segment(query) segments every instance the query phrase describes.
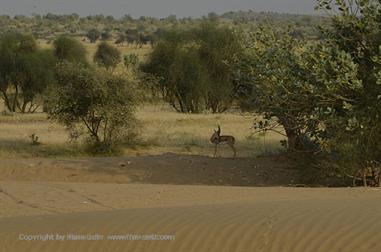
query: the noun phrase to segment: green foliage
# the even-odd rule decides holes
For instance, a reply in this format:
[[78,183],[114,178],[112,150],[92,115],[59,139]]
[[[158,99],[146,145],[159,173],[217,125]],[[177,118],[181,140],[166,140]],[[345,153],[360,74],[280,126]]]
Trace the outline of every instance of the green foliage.
[[48,50],[39,50],[33,37],[16,33],[5,33],[0,38],[0,90],[6,105],[10,111],[33,112],[38,108],[39,104],[36,104],[35,98],[43,93],[49,84],[54,83],[54,76],[52,68],[55,62],[52,52]]
[[57,59],[61,61],[64,60],[69,62],[87,64],[86,55],[86,51],[83,45],[78,41],[73,38],[72,38],[65,36],[61,36],[54,41],[54,52]]
[[287,31],[281,33],[272,29],[262,29],[247,40],[248,47],[243,58],[238,60],[236,75],[242,107],[264,114],[264,120],[257,123],[257,130],[278,130],[279,125],[283,126],[290,150],[311,150],[327,154],[329,159],[349,171],[355,167],[359,168],[374,160],[379,161],[381,156],[381,111],[381,73],[381,2],[367,0],[351,1],[338,0],[334,1],[320,1],[320,8],[324,7],[331,16],[332,26],[324,30],[325,40],[319,43],[307,43],[294,37]]
[[259,122],[257,128],[261,130],[263,126],[269,129],[275,129],[279,125],[283,126],[288,140],[288,149],[304,149],[303,141],[314,128],[309,116],[314,109],[313,104],[309,100],[308,93],[303,91],[304,86],[299,77],[298,69],[299,71],[298,61],[299,59],[298,50],[301,46],[300,42],[289,35],[287,31],[283,33],[279,34],[270,29],[263,28],[255,34],[254,34],[248,43],[252,46],[246,50],[246,56],[241,60],[237,74],[239,84],[237,88],[241,99],[241,106],[252,109],[257,112],[263,114],[265,120],[275,120],[277,123],[263,122]]
[[104,42],[105,41],[112,39],[112,35],[110,31],[108,30],[106,30],[102,32],[101,34],[101,38]]
[[328,139],[339,132],[339,128],[333,125],[349,113],[350,103],[355,100],[355,95],[362,87],[362,82],[357,78],[358,66],[353,63],[351,55],[336,47],[320,45],[306,46],[300,41],[292,37],[287,30],[284,34],[275,33],[268,29],[263,29],[254,35],[250,43],[252,46],[247,50],[245,58],[240,63],[238,73],[240,94],[242,105],[246,108],[251,108],[258,112],[263,114],[266,120],[275,120],[275,124],[267,121],[258,123],[257,128],[261,130],[264,128],[270,130],[276,129],[278,125],[282,126],[288,139],[288,149],[293,150],[307,150],[316,151],[321,150]]
[[155,82],[156,86],[161,92],[164,98],[179,112],[198,113],[206,110],[210,110],[215,113],[224,111],[230,107],[234,96],[233,73],[232,69],[227,62],[230,61],[240,53],[241,47],[238,36],[234,31],[227,27],[214,22],[205,21],[200,27],[185,30],[173,29],[165,32],[161,35],[162,39],[158,41],[149,57],[148,62],[142,66],[142,70],[159,78],[159,82]]
[[234,91],[233,69],[228,62],[240,57],[242,48],[240,39],[242,38],[234,31],[226,27],[219,26],[217,22],[210,21],[206,21],[193,31],[196,37],[196,40],[199,45],[198,52],[201,61],[208,74],[207,108],[211,109],[213,113],[218,113],[223,112],[231,107],[233,101],[235,89]]
[[122,58],[124,59],[124,64],[126,68],[130,68],[131,67],[136,68],[138,66],[139,62],[139,58],[137,54],[133,53],[131,54],[126,55]]
[[43,95],[47,88],[55,83],[54,67],[56,63],[56,60],[51,50],[39,50],[32,54],[25,56],[23,63],[19,67],[20,72],[18,74],[18,83],[22,91],[21,95],[22,99],[22,103],[19,107],[19,110],[24,113],[27,112],[35,112],[41,104],[35,104],[37,97]]
[[136,97],[134,89],[131,85],[124,77],[111,74],[100,69],[91,68],[80,64],[65,63],[57,64],[57,81],[60,84],[50,97],[49,104],[49,117],[61,123],[67,127],[72,131],[79,131],[83,130],[87,133],[89,142],[94,152],[109,152],[115,150],[116,147],[130,137],[134,129],[136,121],[134,114],[136,103]]
[[86,34],[87,37],[91,43],[94,43],[100,38],[101,34],[97,29],[93,28],[94,29],[89,30]]
[[98,48],[96,53],[94,57],[94,62],[101,66],[105,67],[107,69],[112,69],[116,67],[121,61],[121,54],[119,50],[105,42],[102,42],[102,43],[98,45]]
[[183,112],[200,113],[203,109],[203,105],[202,100],[207,92],[207,75],[206,70],[203,66],[202,62],[198,56],[197,51],[192,47],[187,48],[179,48],[175,53],[173,62],[168,70],[170,74],[167,85],[168,85],[168,92],[176,92],[170,95],[175,97],[177,99],[179,106],[179,111]]
[[[205,17],[197,18],[188,17],[180,18],[172,15],[167,18],[161,19],[150,17],[145,17],[133,18],[127,15],[120,18],[115,18],[111,16],[97,15],[92,15],[81,18],[78,14],[62,15],[57,15],[49,13],[45,15],[17,16],[11,17],[4,15],[0,17],[0,32],[15,31],[22,33],[32,33],[35,37],[40,39],[51,40],[63,34],[69,34],[73,36],[82,36],[92,29],[96,28],[100,31],[110,31],[113,37],[117,37],[121,33],[128,27],[131,30],[136,30],[141,33],[152,38],[156,30],[171,28],[175,26],[180,27],[187,27],[197,25],[205,19]],[[319,37],[319,31],[318,27],[326,22],[327,18],[316,15],[303,15],[268,12],[255,12],[250,10],[246,11],[229,12],[219,15],[212,12],[207,19],[213,20],[248,31],[256,29],[260,25],[265,23],[277,27],[280,31],[289,25],[295,25],[300,33],[310,38],[315,38]]]
[[[338,159],[348,159],[349,155],[353,159],[353,163],[363,165],[368,161],[376,160],[380,161],[381,157],[381,147],[380,143],[381,139],[381,87],[380,83],[381,61],[381,1],[361,0],[352,1],[338,0],[334,4],[324,1],[319,1],[319,7],[324,9],[331,15],[332,21],[332,26],[324,31],[330,45],[337,47],[351,56],[353,63],[357,67],[357,71],[351,76],[348,81],[353,83],[357,80],[361,82],[361,86],[352,93],[352,99],[344,104],[348,112],[340,116],[334,127],[341,130],[335,136],[332,141],[332,149],[339,155]],[[332,11],[334,6],[339,10],[339,15]]]

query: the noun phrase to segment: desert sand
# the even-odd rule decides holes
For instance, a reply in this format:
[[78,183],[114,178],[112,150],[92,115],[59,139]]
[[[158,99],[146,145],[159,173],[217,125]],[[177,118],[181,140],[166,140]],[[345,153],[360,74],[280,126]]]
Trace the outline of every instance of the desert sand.
[[[0,251],[12,252],[17,251],[149,251],[243,251],[381,251],[381,191],[377,188],[299,188],[285,187],[293,173],[286,167],[282,168],[287,176],[280,177],[264,176],[260,166],[262,161],[258,160],[259,167],[249,169],[246,165],[253,165],[247,160],[237,161],[232,173],[223,164],[229,164],[230,160],[208,159],[195,160],[193,177],[186,165],[175,173],[169,165],[165,155],[160,162],[152,157],[163,170],[164,178],[154,171],[139,165],[139,159],[113,158],[66,161],[62,160],[5,160],[1,163],[0,196]],[[208,179],[218,167],[220,163],[220,173],[216,172],[217,181]],[[198,162],[207,162],[206,171],[199,167]],[[101,171],[99,167],[108,164],[110,171]],[[187,163],[187,157],[172,157],[173,161],[180,159]],[[221,180],[233,174],[233,178],[227,181]],[[53,172],[49,174],[46,169],[50,166]],[[233,186],[248,183],[252,186]],[[270,186],[264,187],[267,180]]]

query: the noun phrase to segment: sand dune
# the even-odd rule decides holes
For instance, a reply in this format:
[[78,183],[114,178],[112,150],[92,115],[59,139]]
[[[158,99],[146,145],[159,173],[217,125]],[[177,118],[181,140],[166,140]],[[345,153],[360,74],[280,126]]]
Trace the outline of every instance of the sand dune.
[[[0,182],[3,191],[0,195],[1,208],[11,201],[20,200],[13,208],[19,208],[17,215],[3,210],[2,216],[12,216],[0,218],[0,251],[174,251],[243,251],[381,251],[381,203],[380,199],[381,191],[377,189],[349,188],[334,189],[324,188],[309,189],[305,188],[259,188],[150,185],[84,184],[47,182]],[[81,235],[99,239],[95,241],[56,241],[28,241],[20,240],[20,235],[37,235],[39,234],[60,234],[68,238],[67,234]],[[138,235],[170,235],[174,240],[152,240],[153,236],[143,237],[150,240],[140,240]],[[111,240],[111,235],[123,235],[139,240]],[[80,203],[87,200],[87,204]]]

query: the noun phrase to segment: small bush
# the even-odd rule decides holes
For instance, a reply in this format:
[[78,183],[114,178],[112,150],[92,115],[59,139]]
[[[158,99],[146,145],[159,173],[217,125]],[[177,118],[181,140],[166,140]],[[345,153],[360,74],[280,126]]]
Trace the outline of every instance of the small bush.
[[39,141],[39,137],[34,133],[30,136],[31,142],[31,144],[34,145],[40,145],[41,143]]
[[110,45],[105,42],[102,42],[98,47],[97,51],[94,57],[94,62],[101,66],[105,67],[107,69],[114,69],[121,61],[121,55],[120,51],[116,48]]

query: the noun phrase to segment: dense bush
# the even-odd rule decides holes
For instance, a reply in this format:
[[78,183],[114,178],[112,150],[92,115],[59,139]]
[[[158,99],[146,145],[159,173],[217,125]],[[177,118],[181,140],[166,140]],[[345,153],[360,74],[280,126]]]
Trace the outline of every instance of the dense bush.
[[54,43],[54,50],[55,56],[59,61],[66,60],[64,61],[75,62],[85,64],[87,64],[86,53],[86,51],[83,45],[78,41],[73,38],[72,38],[65,36],[61,36],[55,40]]
[[95,43],[101,36],[101,34],[98,30],[93,28],[94,29],[89,30],[86,34],[87,37],[91,43]]
[[[86,132],[88,140],[91,144],[91,150],[97,152],[109,152],[114,150],[121,143],[127,140],[133,133],[136,121],[134,114],[136,103],[136,97],[131,83],[121,76],[111,74],[103,70],[84,66],[83,64],[61,63],[57,67],[57,80],[59,85],[50,98],[49,103],[49,117],[58,121],[73,131]],[[80,135],[78,133],[70,135]]]
[[121,61],[121,54],[119,50],[105,42],[102,42],[102,43],[98,45],[98,48],[94,56],[94,62],[101,66],[105,67],[107,69],[114,69]]

